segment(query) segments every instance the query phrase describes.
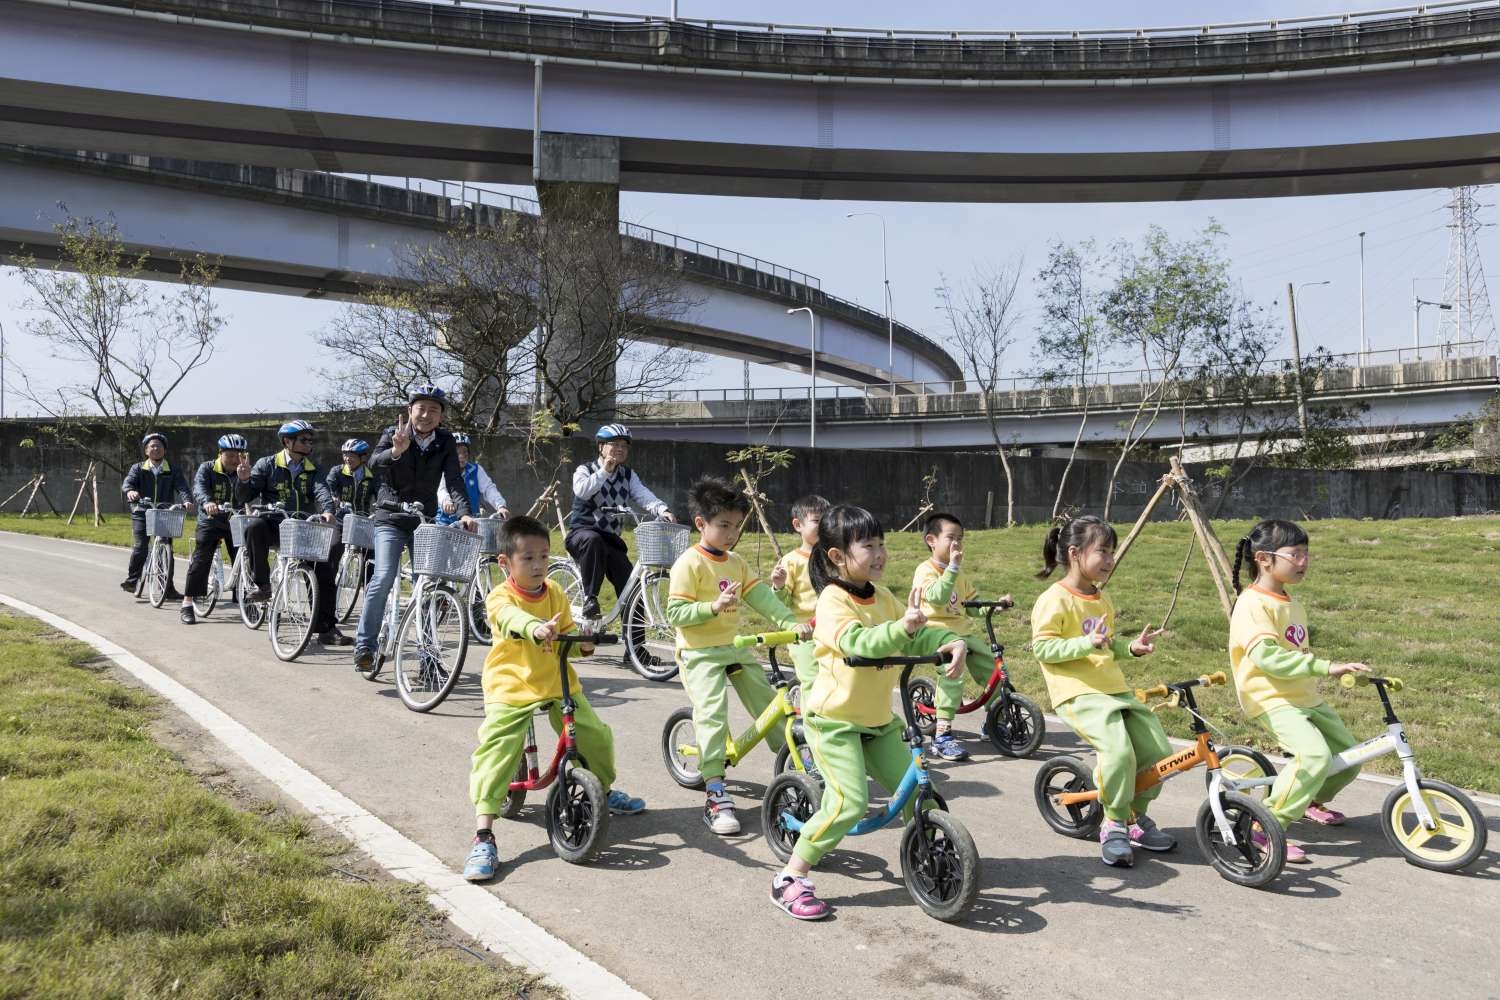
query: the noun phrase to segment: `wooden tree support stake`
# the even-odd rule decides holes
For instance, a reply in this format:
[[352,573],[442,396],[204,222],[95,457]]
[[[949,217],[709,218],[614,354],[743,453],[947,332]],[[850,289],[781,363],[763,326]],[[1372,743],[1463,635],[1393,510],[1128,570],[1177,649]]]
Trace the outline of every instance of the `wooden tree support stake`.
[[95,467],[95,463],[90,461],[83,476],[79,480],[79,489],[67,520],[67,525],[72,525],[83,499],[84,494]]
[[98,478],[96,474],[91,480],[92,499],[94,515],[94,527],[100,527],[104,519],[100,508],[98,492]]
[[741,465],[738,469],[738,474],[744,487],[743,492],[749,500],[762,529],[769,539],[775,555],[775,559],[778,563],[784,554],[774,532],[769,524],[763,509],[761,502],[765,497],[757,491],[745,467]]
[[909,521],[899,530],[902,532],[909,530],[920,520],[934,509],[934,505],[929,502],[922,505],[913,518]]

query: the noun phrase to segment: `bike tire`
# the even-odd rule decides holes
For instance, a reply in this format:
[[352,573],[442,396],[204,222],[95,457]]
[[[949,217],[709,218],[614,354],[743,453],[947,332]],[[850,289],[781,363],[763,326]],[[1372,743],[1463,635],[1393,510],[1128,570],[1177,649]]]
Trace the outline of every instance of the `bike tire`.
[[465,599],[465,608],[471,635],[474,640],[484,645],[491,645],[493,641],[492,631],[487,616],[487,599],[489,591],[496,585],[495,575],[498,570],[503,581],[504,575],[496,563],[486,561],[478,564]]
[[[1271,883],[1281,872],[1286,860],[1286,838],[1280,824],[1262,802],[1245,795],[1229,791],[1222,796],[1222,805],[1238,843],[1227,844],[1218,828],[1209,798],[1201,804],[1195,822],[1195,832],[1199,847],[1217,873],[1230,883],[1251,888],[1262,888]],[[1267,843],[1263,846],[1255,844],[1251,835],[1256,829],[1265,836]]]
[[930,916],[942,922],[952,922],[960,919],[972,905],[977,895],[980,857],[971,835],[959,820],[942,810],[932,809],[923,812],[920,822],[915,818],[908,822],[903,834],[900,857],[903,880],[912,899]]
[[1053,796],[1060,793],[1093,790],[1095,786],[1091,771],[1080,758],[1068,754],[1047,760],[1037,772],[1033,786],[1034,800],[1045,822],[1055,831],[1063,835],[1080,839],[1088,839],[1096,835],[1103,820],[1103,807],[1097,799],[1076,804],[1064,806],[1053,801]]
[[776,776],[768,787],[762,803],[762,821],[764,836],[773,855],[783,864],[790,859],[801,833],[785,827],[784,815],[790,815],[804,824],[819,809],[821,801],[822,786],[804,773],[784,772]]
[[247,629],[257,630],[265,620],[266,604],[253,602],[249,598],[254,588],[252,575],[245,557],[241,556],[239,562],[240,570],[235,583],[236,599],[241,619]]
[[[516,818],[523,809],[528,791],[524,788],[518,789],[512,788],[508,792],[505,802],[501,806],[499,813],[500,818],[511,819]],[[524,754],[518,763],[516,773],[512,780],[512,784],[519,782],[525,782],[529,776],[526,760]]]
[[[466,616],[458,598],[453,592],[439,587],[429,587],[407,608],[397,636],[393,666],[401,699],[408,709],[420,713],[429,712],[442,703],[454,689],[461,675],[468,639]],[[431,632],[434,628],[447,630],[446,638]],[[446,643],[454,651],[445,653],[443,648]]]
[[148,560],[148,597],[152,606],[157,609],[163,605],[170,583],[171,562],[168,556],[170,543],[164,543],[158,539],[153,539]]
[[679,669],[675,655],[660,655],[675,645],[675,631],[666,619],[667,592],[669,576],[664,572],[654,571],[645,575],[629,595],[622,616],[625,645],[624,662],[646,679],[662,683],[676,676]]
[[[1425,831],[1414,813],[1407,814],[1411,801],[1410,792],[1404,784],[1393,788],[1382,805],[1380,822],[1387,838],[1409,863],[1425,869],[1441,872],[1455,872],[1469,865],[1484,852],[1487,840],[1487,825],[1484,817],[1470,797],[1460,789],[1448,783],[1424,778],[1417,782],[1424,801],[1439,823],[1437,829],[1419,842],[1417,838]],[[1434,840],[1442,841],[1434,849],[1426,846]]]
[[213,612],[223,591],[223,561],[220,553],[216,550],[211,561],[207,581],[205,595],[191,599],[197,617],[207,617]]
[[689,755],[682,753],[680,747],[688,745],[697,747],[696,730],[693,720],[693,711],[691,707],[683,707],[674,711],[667,719],[662,729],[661,746],[663,760],[669,774],[679,786],[690,789],[702,789],[706,783],[697,765],[698,757],[696,753]]
[[578,764],[565,769],[551,789],[547,801],[547,825],[550,842],[557,856],[568,863],[581,864],[593,858],[606,841],[610,817],[606,792],[597,776]]
[[988,708],[985,725],[989,740],[999,753],[1014,758],[1028,758],[1039,749],[1045,736],[1046,728],[1044,713],[1031,699],[1012,691],[1007,697],[995,699]]
[[292,662],[303,653],[311,640],[318,612],[318,591],[312,572],[305,566],[299,565],[287,571],[273,595],[268,614],[268,631],[273,651],[280,661]]
[[[1263,753],[1249,746],[1231,745],[1217,749],[1221,772],[1225,778],[1250,779],[1264,777],[1275,777],[1277,773],[1275,766]],[[1248,789],[1237,790],[1239,794],[1264,801],[1270,790],[1269,786],[1259,786]],[[1213,772],[1208,770],[1205,774],[1206,786],[1212,782]]]
[[937,691],[935,681],[926,677],[913,677],[908,685],[909,699],[918,731],[925,737],[931,737],[936,728],[935,700]]
[[549,561],[547,579],[557,584],[562,591],[568,603],[572,617],[576,622],[581,621],[584,598],[582,577],[575,563],[569,558],[558,557]]
[[334,618],[338,623],[348,623],[359,602],[359,598],[364,586],[364,571],[365,559],[363,550],[347,546],[340,560],[336,575],[334,592],[335,598]]

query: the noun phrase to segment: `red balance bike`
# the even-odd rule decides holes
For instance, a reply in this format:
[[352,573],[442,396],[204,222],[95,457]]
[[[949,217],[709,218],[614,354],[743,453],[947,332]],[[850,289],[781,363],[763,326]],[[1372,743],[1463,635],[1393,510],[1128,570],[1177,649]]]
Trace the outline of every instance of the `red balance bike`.
[[[1016,758],[1027,758],[1039,748],[1045,735],[1045,721],[1042,711],[1032,700],[1016,692],[1010,681],[1005,665],[1003,645],[997,639],[993,619],[995,612],[1013,607],[1015,603],[1007,599],[990,601],[975,600],[962,602],[963,607],[983,610],[994,668],[984,690],[975,700],[962,703],[956,710],[958,714],[972,713],[988,705],[983,732],[999,753]],[[936,686],[933,680],[924,677],[911,679],[909,690],[917,727],[924,736],[931,736],[936,726],[935,706]]]
[[[579,755],[576,747],[574,721],[575,704],[569,686],[566,653],[570,645],[611,645],[619,640],[615,634],[575,634],[558,635],[553,641],[557,646],[562,695],[559,704],[562,723],[553,757],[546,772],[540,774],[534,716],[529,727],[524,752],[500,815],[505,818],[514,818],[521,812],[528,791],[537,791],[551,787],[546,803],[546,823],[551,844],[558,857],[570,863],[582,863],[592,858],[605,842],[609,823],[608,792]],[[546,703],[541,709],[550,714],[553,703]]]

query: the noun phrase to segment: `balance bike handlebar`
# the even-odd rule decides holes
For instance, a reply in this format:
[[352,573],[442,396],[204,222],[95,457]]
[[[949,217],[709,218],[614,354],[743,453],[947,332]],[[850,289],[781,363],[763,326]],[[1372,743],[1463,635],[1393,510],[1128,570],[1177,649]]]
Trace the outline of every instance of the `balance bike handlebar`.
[[801,641],[796,631],[785,630],[781,631],[736,636],[733,641],[734,646],[741,649],[759,646],[776,647],[794,644]]
[[1339,679],[1340,686],[1346,689],[1351,689],[1357,686],[1374,685],[1378,687],[1383,687],[1390,691],[1399,692],[1405,687],[1402,678],[1350,673],[1342,675]]
[[940,652],[921,656],[894,656],[880,657],[846,656],[843,661],[850,667],[912,667],[924,665],[946,666],[950,658]]
[[1150,688],[1136,689],[1135,696],[1138,701],[1145,702],[1151,698],[1166,698],[1175,690],[1179,691],[1200,686],[1208,687],[1226,684],[1228,679],[1224,671],[1221,671],[1184,681],[1167,684],[1159,684]]
[[1007,610],[1014,607],[1015,600],[1001,599],[999,600],[971,600],[961,602],[961,607],[986,610]]

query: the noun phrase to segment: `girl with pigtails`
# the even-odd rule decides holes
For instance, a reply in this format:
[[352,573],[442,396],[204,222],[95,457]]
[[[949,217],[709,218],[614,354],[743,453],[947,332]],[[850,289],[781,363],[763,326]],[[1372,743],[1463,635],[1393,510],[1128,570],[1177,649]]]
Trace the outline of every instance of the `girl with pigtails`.
[[[1329,775],[1333,757],[1357,742],[1318,690],[1318,678],[1370,671],[1363,663],[1332,663],[1311,653],[1305,608],[1286,588],[1305,579],[1309,559],[1308,534],[1298,525],[1287,520],[1262,520],[1237,543],[1232,580],[1238,596],[1231,618],[1229,652],[1240,703],[1246,715],[1266,728],[1293,759],[1278,775],[1266,803],[1284,829],[1300,817],[1324,825],[1340,825],[1346,817],[1326,805],[1358,775],[1358,766]],[[1287,840],[1287,862],[1307,863],[1304,848]],[[1248,572],[1249,586],[1241,587],[1241,572]],[[1264,843],[1264,835],[1257,832],[1251,838]]]

